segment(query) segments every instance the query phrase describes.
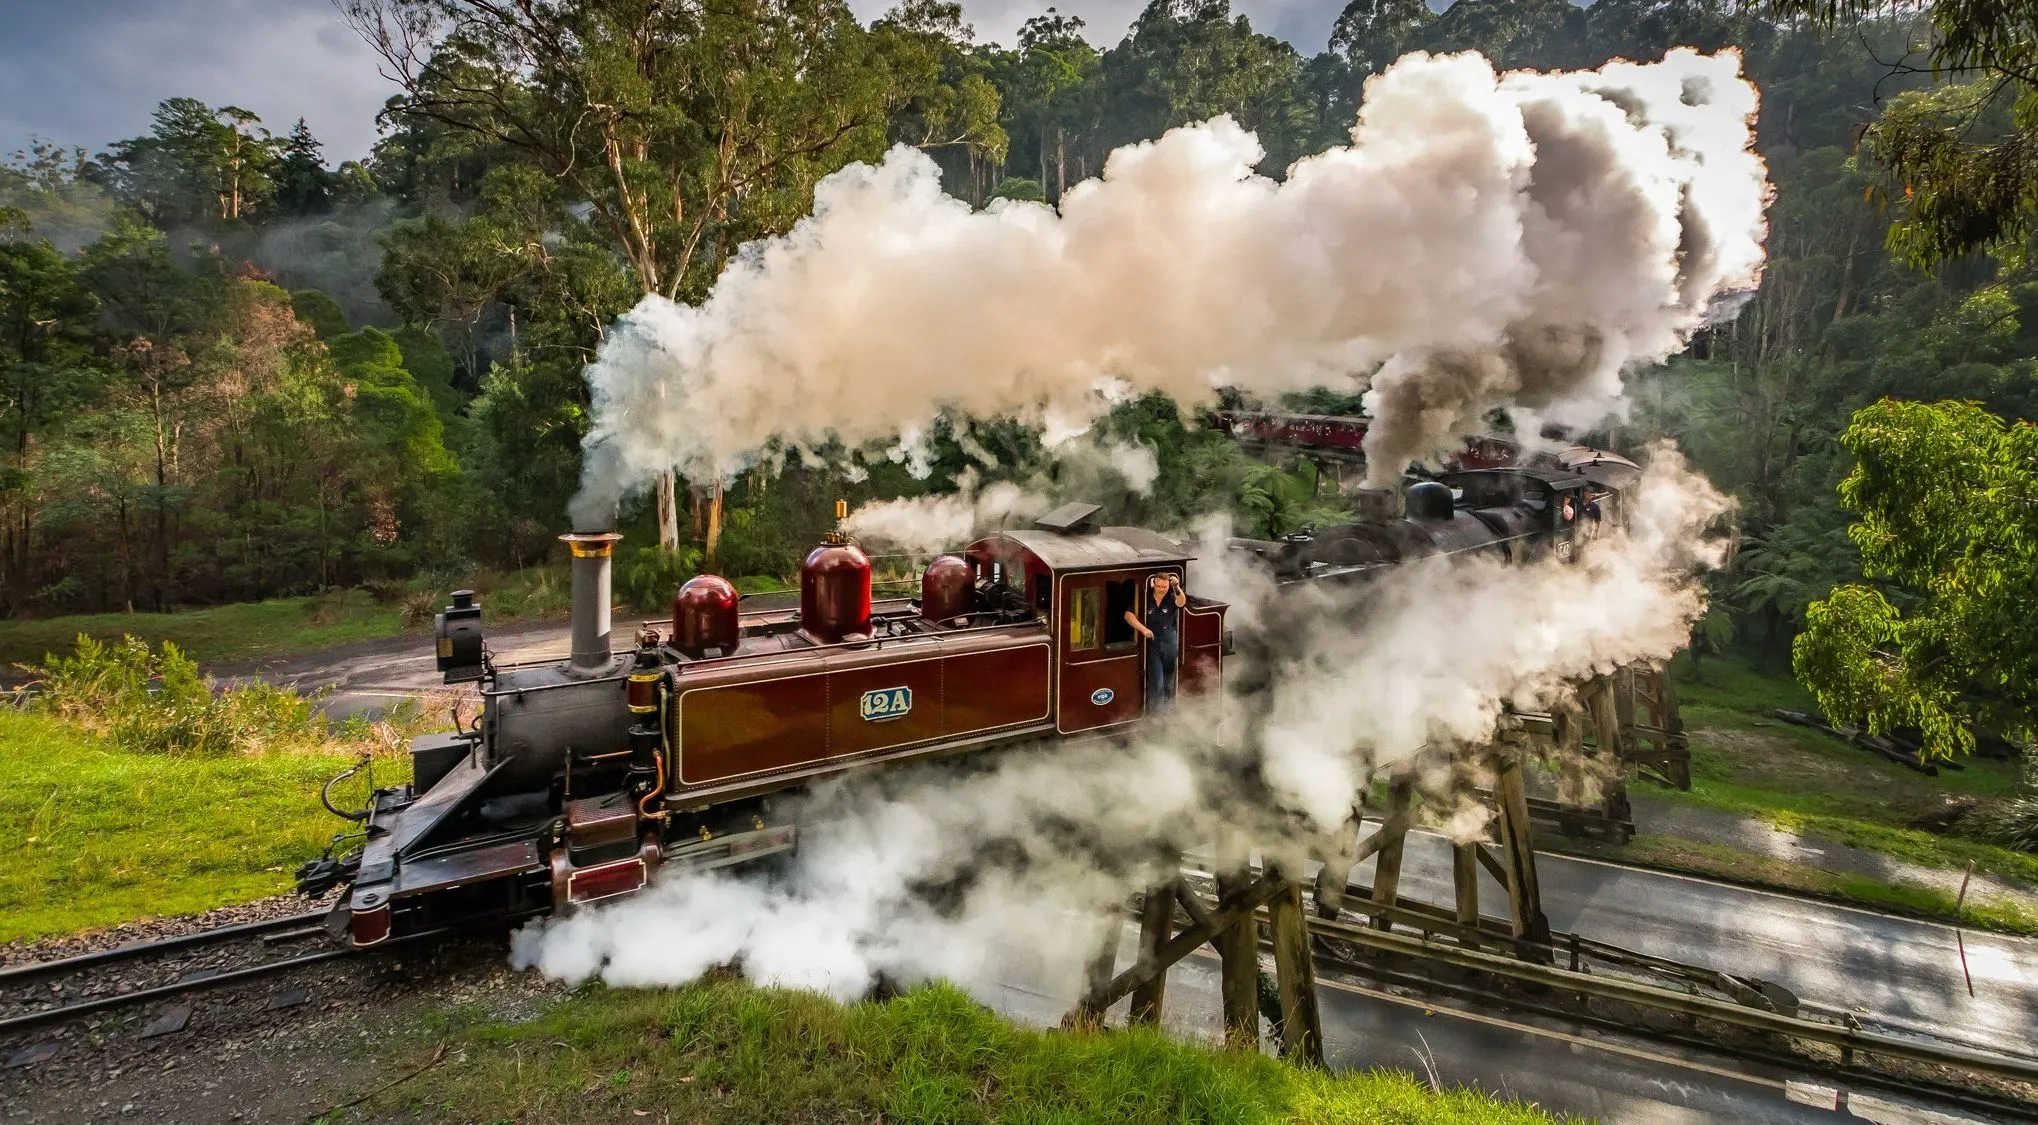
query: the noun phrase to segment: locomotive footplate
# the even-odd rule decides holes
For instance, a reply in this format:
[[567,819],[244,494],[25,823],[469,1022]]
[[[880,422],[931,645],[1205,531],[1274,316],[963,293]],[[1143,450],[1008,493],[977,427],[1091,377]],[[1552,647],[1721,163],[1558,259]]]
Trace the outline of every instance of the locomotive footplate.
[[790,823],[772,826],[765,825],[761,820],[754,820],[749,830],[684,841],[668,846],[665,852],[665,865],[679,870],[700,871],[721,868],[791,851],[797,846],[797,827]]
[[543,869],[544,865],[536,840],[523,840],[419,858],[405,862],[400,869],[396,883],[396,894],[404,897],[451,889],[491,879],[518,876]]

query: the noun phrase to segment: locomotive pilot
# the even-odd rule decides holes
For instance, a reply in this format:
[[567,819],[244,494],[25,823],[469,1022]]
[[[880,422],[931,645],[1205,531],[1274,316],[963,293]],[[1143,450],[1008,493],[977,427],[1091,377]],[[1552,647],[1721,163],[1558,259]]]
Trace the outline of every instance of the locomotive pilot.
[[1136,610],[1127,610],[1124,619],[1148,641],[1146,655],[1147,707],[1149,711],[1161,711],[1171,706],[1174,695],[1179,647],[1180,610],[1186,605],[1186,594],[1174,574],[1154,574],[1149,581],[1149,599],[1145,607],[1144,622]]

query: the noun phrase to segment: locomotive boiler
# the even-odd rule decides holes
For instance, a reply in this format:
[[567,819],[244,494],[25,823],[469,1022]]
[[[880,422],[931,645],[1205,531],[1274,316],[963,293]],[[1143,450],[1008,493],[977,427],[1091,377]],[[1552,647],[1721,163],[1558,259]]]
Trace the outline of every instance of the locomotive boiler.
[[[802,562],[798,609],[745,613],[736,589],[720,576],[694,576],[675,592],[670,620],[647,623],[618,645],[611,612],[610,566],[616,533],[591,529],[562,536],[571,554],[573,614],[569,655],[558,661],[511,665],[492,659],[473,594],[457,591],[436,625],[436,662],[447,683],[477,683],[483,705],[470,727],[412,741],[413,781],[376,790],[362,810],[332,810],[360,826],[298,872],[300,890],[315,895],[351,883],[334,914],[358,947],[444,926],[566,910],[638,891],[662,869],[713,869],[790,851],[800,838],[790,797],[822,780],[898,764],[1048,741],[1124,739],[1145,717],[1146,638],[1125,617],[1142,613],[1150,577],[1173,573],[1191,592],[1179,632],[1180,691],[1191,695],[1224,682],[1227,605],[1197,594],[1185,545],[1141,527],[1096,526],[1097,505],[1072,504],[927,563],[917,597],[873,601],[870,560],[855,543],[833,533]],[[1477,551],[1521,561],[1553,552],[1569,558],[1598,508],[1615,520],[1633,463],[1591,450],[1592,459],[1461,470],[1397,493],[1366,494],[1355,521],[1274,541],[1233,540],[1284,582],[1358,580],[1411,561]]]

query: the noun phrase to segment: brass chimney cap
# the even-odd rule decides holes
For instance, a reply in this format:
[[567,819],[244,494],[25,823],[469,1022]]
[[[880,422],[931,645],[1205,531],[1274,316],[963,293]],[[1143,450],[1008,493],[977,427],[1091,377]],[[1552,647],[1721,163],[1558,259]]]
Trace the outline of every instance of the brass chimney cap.
[[609,557],[612,552],[613,544],[624,538],[619,532],[573,532],[557,537],[568,544],[573,557]]

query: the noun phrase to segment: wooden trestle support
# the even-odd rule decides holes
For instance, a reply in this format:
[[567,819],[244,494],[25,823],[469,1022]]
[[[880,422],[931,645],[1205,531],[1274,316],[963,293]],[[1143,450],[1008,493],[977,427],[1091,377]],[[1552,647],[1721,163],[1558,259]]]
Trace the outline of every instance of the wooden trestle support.
[[1511,713],[1509,722],[1536,738],[1558,770],[1555,800],[1530,796],[1527,803],[1534,819],[1555,825],[1569,836],[1591,831],[1623,841],[1635,832],[1627,787],[1629,776],[1646,778],[1671,788],[1690,789],[1689,749],[1677,708],[1673,679],[1663,665],[1636,664],[1579,683],[1573,699],[1547,713]]
[[[1386,807],[1375,810],[1376,829],[1366,834],[1367,794],[1359,794],[1348,822],[1312,859],[1319,862],[1305,906],[1306,863],[1273,855],[1255,869],[1250,842],[1236,837],[1217,841],[1213,879],[1185,871],[1169,875],[1141,894],[1137,959],[1127,968],[1116,964],[1120,927],[1111,925],[1087,972],[1086,992],[1064,1022],[1069,1027],[1099,1027],[1108,1008],[1129,997],[1128,1022],[1157,1026],[1164,1010],[1167,969],[1206,943],[1219,955],[1224,1040],[1233,1049],[1258,1050],[1262,942],[1272,948],[1281,1054],[1304,1064],[1322,1065],[1322,1035],[1311,952],[1311,930],[1349,914],[1362,915],[1372,930],[1392,931],[1395,925],[1451,934],[1461,947],[1547,964],[1552,960],[1551,929],[1540,902],[1532,824],[1541,818],[1594,816],[1611,823],[1626,822],[1625,772],[1643,766],[1688,785],[1687,754],[1668,678],[1661,670],[1640,667],[1581,684],[1575,705],[1547,714],[1508,714],[1493,744],[1427,752],[1386,776]],[[1399,893],[1404,842],[1414,824],[1417,777],[1447,775],[1456,794],[1477,793],[1492,809],[1486,839],[1452,844],[1454,901],[1449,907],[1408,899]],[[1559,767],[1559,802],[1529,797],[1527,772],[1533,762],[1554,759]],[[1505,922],[1482,918],[1478,872],[1483,867],[1506,894]],[[1351,882],[1357,865],[1376,856],[1371,886]],[[1596,811],[1581,804],[1597,783],[1601,805]],[[1199,893],[1197,885],[1214,886],[1214,897]]]
[[[1845,1007],[1804,1006],[1789,989],[1755,978],[1651,955],[1574,933],[1554,933],[1541,905],[1532,822],[1544,818],[1527,792],[1531,764],[1556,761],[1564,794],[1595,772],[1576,763],[1586,745],[1612,748],[1612,760],[1688,785],[1687,757],[1667,679],[1658,670],[1624,671],[1581,685],[1576,704],[1547,715],[1509,714],[1488,746],[1428,749],[1384,776],[1384,807],[1366,809],[1373,787],[1357,795],[1350,818],[1309,856],[1268,851],[1254,867],[1252,842],[1238,836],[1217,840],[1210,874],[1177,866],[1139,896],[1137,957],[1124,969],[1116,961],[1124,924],[1110,924],[1067,1026],[1098,1028],[1113,1005],[1129,998],[1128,1023],[1152,1026],[1162,1022],[1168,969],[1207,943],[1217,953],[1224,1042],[1229,1049],[1258,1051],[1263,1011],[1277,1027],[1280,1055],[1303,1066],[1326,1063],[1316,973],[1354,974],[1384,986],[1524,1003],[1529,1009],[1614,1029],[1653,1028],[1686,1045],[1702,1042],[1732,1055],[1902,1094],[1950,1098],[1966,1107],[2027,1109],[2038,1086],[2038,1063],[1956,1042],[1864,1028]],[[1460,812],[1467,794],[1482,795],[1491,814],[1480,838],[1451,842],[1453,903],[1413,901],[1399,892],[1404,846],[1415,823],[1417,789],[1441,788],[1444,807]],[[1504,912],[1481,902],[1481,868],[1506,897]],[[1262,955],[1271,949],[1274,995],[1262,999]],[[1370,886],[1352,881],[1359,863],[1375,860]],[[1714,1030],[1693,1038],[1701,1021]]]

